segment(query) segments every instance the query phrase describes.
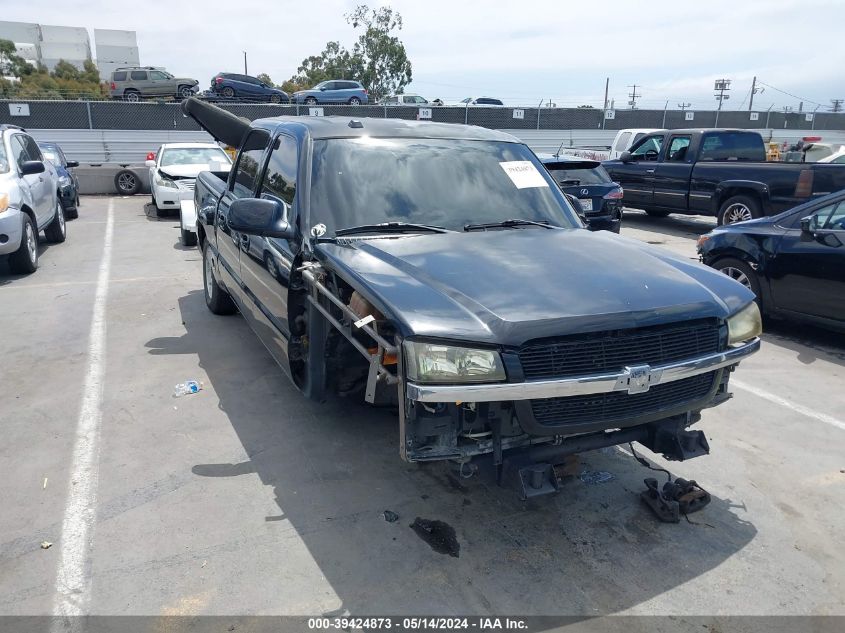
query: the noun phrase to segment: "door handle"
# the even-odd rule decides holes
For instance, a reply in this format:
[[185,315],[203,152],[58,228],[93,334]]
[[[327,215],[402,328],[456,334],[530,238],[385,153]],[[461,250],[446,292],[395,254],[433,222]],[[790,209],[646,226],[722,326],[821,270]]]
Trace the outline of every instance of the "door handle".
[[655,169],[650,169],[646,170],[646,173],[652,174],[655,173]]

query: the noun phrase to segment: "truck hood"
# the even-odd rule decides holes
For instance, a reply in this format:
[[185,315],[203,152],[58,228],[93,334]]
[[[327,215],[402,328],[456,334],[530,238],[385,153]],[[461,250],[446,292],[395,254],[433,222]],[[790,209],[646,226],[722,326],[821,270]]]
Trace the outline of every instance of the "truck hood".
[[403,336],[435,337],[516,346],[530,339],[584,332],[629,328],[703,318],[725,318],[754,299],[749,290],[720,273],[695,262],[615,234],[582,230],[515,229],[498,231],[359,239],[316,245],[316,255],[397,324]]

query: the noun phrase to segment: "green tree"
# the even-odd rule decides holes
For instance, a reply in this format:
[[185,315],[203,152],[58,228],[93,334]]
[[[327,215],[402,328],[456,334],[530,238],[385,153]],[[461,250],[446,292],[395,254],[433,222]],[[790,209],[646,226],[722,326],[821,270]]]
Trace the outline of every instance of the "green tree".
[[26,61],[17,54],[17,50],[15,45],[11,40],[0,39],[0,75],[20,78],[24,76],[32,74],[36,70],[34,66]]
[[323,81],[331,79],[356,79],[361,69],[360,60],[353,59],[353,55],[336,41],[330,41],[319,55],[311,55],[303,61],[297,70],[298,74],[283,84],[283,89],[289,92],[311,87]]
[[353,47],[352,57],[360,67],[359,79],[377,100],[391,93],[400,93],[404,87],[410,83],[412,78],[412,66],[403,43],[394,33],[402,29],[403,23],[401,15],[389,7],[381,7],[373,9],[366,5],[359,5],[353,12],[345,16],[347,21],[356,29],[360,27],[364,29]]
[[275,87],[275,85],[270,76],[266,73],[261,73],[257,75],[257,79],[261,81],[271,87]]

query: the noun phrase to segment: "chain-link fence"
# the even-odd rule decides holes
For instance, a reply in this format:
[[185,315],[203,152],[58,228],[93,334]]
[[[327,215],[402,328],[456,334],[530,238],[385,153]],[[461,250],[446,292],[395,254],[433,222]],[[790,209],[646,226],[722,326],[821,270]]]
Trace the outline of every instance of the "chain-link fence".
[[[266,117],[315,115],[433,120],[437,122],[471,124],[493,129],[534,130],[559,130],[574,129],[615,130],[629,128],[686,128],[727,127],[753,129],[795,130],[845,130],[845,113],[802,113],[729,111],[619,110],[606,113],[597,108],[541,108],[437,106],[423,107],[369,105],[365,106],[329,105],[322,106],[224,103],[219,106],[249,120]],[[194,120],[184,116],[176,103],[135,103],[99,101],[2,101],[0,105],[0,123],[9,123],[35,129],[148,130],[198,130]]]

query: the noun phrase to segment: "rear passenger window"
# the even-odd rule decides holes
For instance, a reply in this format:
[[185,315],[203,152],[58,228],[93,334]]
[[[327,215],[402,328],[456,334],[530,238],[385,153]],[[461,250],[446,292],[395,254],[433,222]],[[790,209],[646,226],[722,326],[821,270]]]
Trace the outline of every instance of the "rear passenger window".
[[135,81],[143,80],[147,80],[147,75],[146,71],[132,71],[130,75],[131,79]]
[[725,161],[734,160],[757,161],[765,161],[765,149],[761,137],[757,134],[753,134],[742,132],[724,132],[716,134],[708,134],[703,139],[699,160],[706,161]]
[[248,198],[253,196],[258,176],[262,157],[270,139],[268,132],[255,130],[247,138],[239,155],[231,188],[233,195],[237,198]]
[[124,71],[120,71],[122,72],[117,72],[113,73],[113,81],[118,82],[126,81],[127,77],[127,73]]
[[278,200],[282,203],[285,210],[285,217],[288,217],[290,208],[294,201],[296,185],[297,161],[297,144],[293,138],[283,135],[277,138],[270,156],[261,189],[260,197]]

